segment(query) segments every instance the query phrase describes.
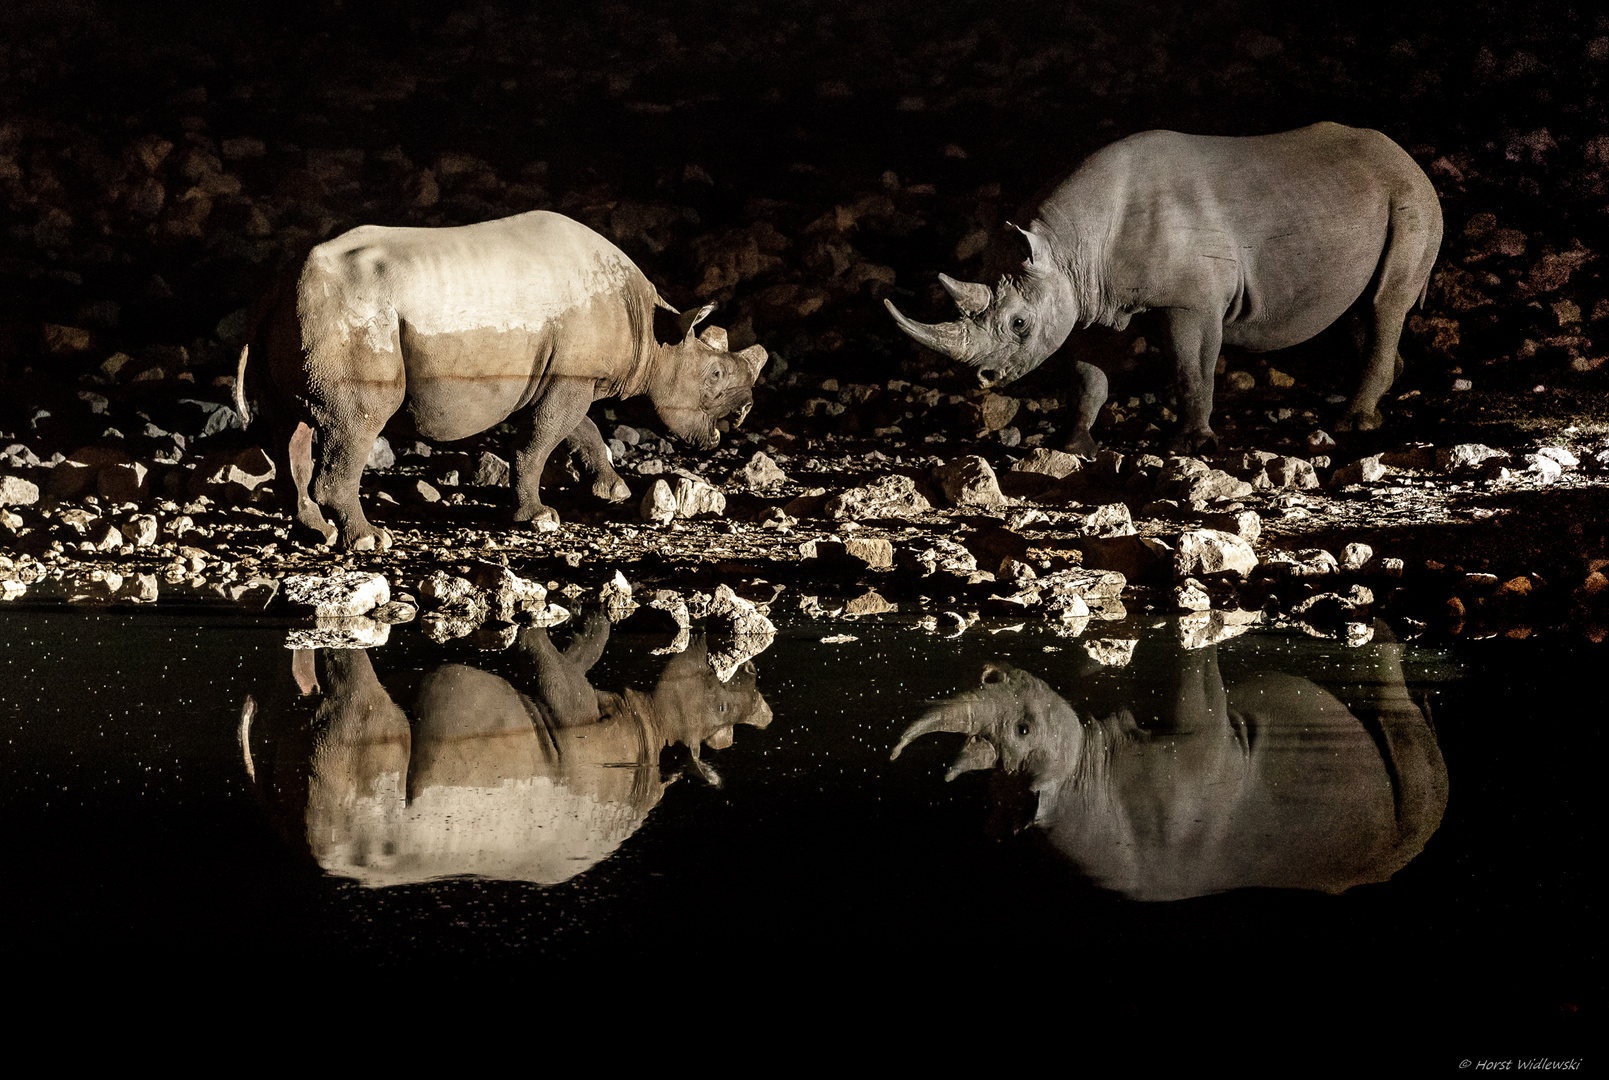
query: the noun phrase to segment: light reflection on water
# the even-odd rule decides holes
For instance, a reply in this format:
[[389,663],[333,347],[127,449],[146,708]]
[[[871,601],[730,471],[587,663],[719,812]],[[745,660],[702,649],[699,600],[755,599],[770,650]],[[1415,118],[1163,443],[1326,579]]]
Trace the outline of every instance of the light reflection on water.
[[[7,959],[52,966],[85,956],[225,963],[246,935],[263,953],[298,963],[493,964],[525,958],[588,964],[653,954],[700,926],[703,958],[737,972],[816,963],[934,978],[988,960],[1025,975],[1081,964],[1111,991],[1211,970],[1229,983],[1271,968],[1307,996],[1352,993],[1367,963],[1404,974],[1370,993],[1412,995],[1418,1008],[1557,1010],[1602,1000],[1598,768],[1602,731],[1579,712],[1600,664],[1591,646],[1557,642],[1473,642],[1454,654],[1392,642],[1384,631],[1362,648],[1258,630],[1199,651],[1180,649],[1174,625],[1103,624],[1094,648],[1039,627],[942,639],[898,622],[855,624],[856,641],[823,645],[843,623],[785,623],[774,645],[723,685],[698,650],[656,654],[664,640],[620,633],[588,617],[490,653],[402,628],[384,648],[309,656],[284,649],[285,624],[220,616],[93,616],[7,611],[0,641],[0,800],[12,845],[5,913]],[[924,715],[935,732],[889,753]]]

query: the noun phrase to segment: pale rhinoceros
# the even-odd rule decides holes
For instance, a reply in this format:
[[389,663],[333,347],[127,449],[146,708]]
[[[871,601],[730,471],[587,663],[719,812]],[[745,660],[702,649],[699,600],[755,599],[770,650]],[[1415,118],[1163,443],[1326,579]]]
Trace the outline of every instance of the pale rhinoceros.
[[[567,439],[597,478],[593,491],[613,500],[629,496],[587,411],[594,399],[647,394],[670,433],[699,448],[712,448],[719,440],[718,419],[746,415],[766,353],[759,345],[729,354],[724,331],[713,327],[695,337],[695,327],[714,307],[708,304],[691,317],[680,340],[660,342],[654,332],[654,308],[674,311],[626,255],[592,230],[555,212],[536,211],[485,223],[451,228],[358,227],[312,249],[296,280],[265,301],[239,359],[235,402],[249,424],[248,397],[258,397],[281,482],[294,489],[296,518],[333,541],[361,549],[389,541],[366,520],[359,501],[359,480],[375,439],[384,429],[434,440],[466,439],[521,412],[527,434],[513,458],[518,520],[557,528],[557,514],[540,501],[539,482],[547,457]],[[248,356],[263,357],[248,370]]]
[[[1378,427],[1378,403],[1397,375],[1399,338],[1407,312],[1424,296],[1442,237],[1438,196],[1426,175],[1406,152],[1380,132],[1321,123],[1289,132],[1248,138],[1206,137],[1159,130],[1132,135],[1095,153],[1043,202],[1022,234],[1029,258],[992,288],[939,276],[963,316],[956,322],[922,325],[884,301],[900,328],[922,344],[976,369],[982,386],[1007,383],[1031,371],[1060,348],[1074,328],[1098,323],[1121,330],[1135,313],[1163,310],[1175,361],[1181,420],[1170,446],[1188,452],[1210,443],[1215,366],[1223,343],[1263,352],[1304,342],[1354,308],[1364,331],[1364,372],[1338,429]],[[1078,401],[1068,450],[1089,454],[1096,447],[1089,429],[1108,393],[1105,373],[1082,360],[1074,365]]]

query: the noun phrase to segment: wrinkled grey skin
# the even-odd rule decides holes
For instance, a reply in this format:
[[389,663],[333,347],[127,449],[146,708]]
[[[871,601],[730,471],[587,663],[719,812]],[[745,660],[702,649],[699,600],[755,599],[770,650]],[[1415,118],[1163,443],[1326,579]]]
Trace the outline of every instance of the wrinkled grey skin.
[[318,695],[312,724],[288,724],[273,715],[241,726],[247,774],[283,833],[298,840],[323,870],[377,888],[465,874],[549,884],[567,880],[603,860],[640,827],[678,774],[660,770],[660,752],[669,745],[686,747],[693,771],[712,783],[720,780],[700,758],[699,748],[730,746],[735,725],[768,726],[772,712],[758,691],[752,662],[723,685],[711,669],[702,637],[669,660],[652,693],[596,691],[587,678],[609,638],[609,620],[594,612],[566,650],[555,649],[544,629],[526,628],[517,643],[523,673],[514,681],[462,664],[442,664],[417,677],[398,676],[388,692],[362,650],[321,650],[322,689],[311,651],[295,653],[296,676],[304,695]]
[[[1181,423],[1169,447],[1189,452],[1214,442],[1210,421],[1216,360],[1223,344],[1264,352],[1304,342],[1353,309],[1365,328],[1363,375],[1338,428],[1364,430],[1380,426],[1379,402],[1399,371],[1398,344],[1404,318],[1425,293],[1443,232],[1439,201],[1430,180],[1404,151],[1380,132],[1322,123],[1282,134],[1245,138],[1205,137],[1166,131],[1141,132],[1098,151],[1048,197],[1022,235],[1030,254],[1016,275],[1003,277],[994,288],[939,276],[960,310],[960,320],[939,324],[918,324],[884,301],[900,328],[919,342],[977,370],[982,386],[1009,383],[1034,369],[1061,346],[1074,328],[1097,323],[1120,329],[1139,311],[1163,311],[1175,361]],[[1089,454],[1096,446],[1089,429],[1106,395],[1105,374],[1081,361],[1076,366],[1078,404],[1069,450]]]
[[1085,874],[1099,884],[1138,900],[1171,900],[1247,887],[1296,888],[1337,893],[1358,884],[1385,880],[1416,856],[1439,824],[1447,799],[1447,773],[1433,732],[1402,684],[1399,644],[1370,645],[1372,670],[1362,673],[1368,699],[1354,712],[1310,680],[1267,670],[1225,687],[1214,648],[1174,657],[1175,684],[1159,704],[1134,687],[1134,705],[1099,718],[1077,710],[1039,678],[1004,664],[987,665],[978,688],[937,706],[905,732],[892,756],[926,733],[951,731],[968,737],[946,779],[977,769],[998,769],[1026,781],[1036,801],[1033,822]]
[[731,354],[718,327],[694,334],[713,304],[690,317],[682,340],[661,344],[653,334],[654,309],[669,307],[632,262],[604,238],[562,215],[539,211],[470,226],[435,229],[360,227],[312,249],[295,282],[268,298],[240,357],[236,401],[248,422],[247,383],[260,399],[270,452],[293,495],[297,520],[349,548],[385,546],[390,539],[367,522],[358,498],[361,473],[381,430],[445,441],[467,438],[517,415],[526,435],[512,462],[518,519],[554,529],[559,518],[540,499],[539,482],[548,455],[564,440],[579,452],[599,496],[615,500],[630,496],[586,410],[597,398],[647,393],[670,434],[702,449],[718,443],[718,419],[746,415],[766,353],[759,345]]

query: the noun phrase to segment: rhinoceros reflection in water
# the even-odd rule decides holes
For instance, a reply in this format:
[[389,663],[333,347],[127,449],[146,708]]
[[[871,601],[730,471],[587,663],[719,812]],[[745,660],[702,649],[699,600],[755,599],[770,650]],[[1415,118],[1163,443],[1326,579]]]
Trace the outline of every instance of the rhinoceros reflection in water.
[[[608,620],[596,616],[561,654],[541,628],[523,630],[517,645],[530,669],[530,695],[496,675],[460,664],[445,664],[424,673],[402,698],[412,706],[405,712],[381,685],[364,650],[323,652],[328,685],[313,722],[314,747],[288,764],[292,775],[272,785],[281,794],[306,789],[305,839],[323,869],[376,888],[457,874],[550,884],[565,881],[607,857],[640,827],[670,781],[659,770],[661,749],[678,744],[688,747],[695,770],[714,783],[720,780],[699,757],[699,745],[730,746],[735,723],[766,727],[772,712],[756,689],[752,662],[723,685],[711,670],[701,638],[670,660],[652,693],[594,691],[586,677],[609,637]],[[312,687],[311,654],[297,654],[304,692]]]
[[955,732],[969,736],[947,779],[973,769],[995,768],[1024,778],[1036,799],[1034,824],[1095,883],[1141,901],[1178,899],[1245,887],[1299,888],[1337,893],[1355,885],[1385,880],[1415,857],[1438,826],[1447,800],[1447,775],[1435,735],[1403,684],[1399,644],[1381,643],[1350,651],[1356,712],[1308,679],[1273,671],[1256,671],[1225,686],[1215,648],[1173,653],[1173,679],[1165,688],[1128,686],[1129,695],[1161,698],[1160,708],[1118,709],[1099,716],[1079,711],[1037,677],[1002,663],[985,665],[979,687],[938,705],[906,730],[892,756],[928,732]]

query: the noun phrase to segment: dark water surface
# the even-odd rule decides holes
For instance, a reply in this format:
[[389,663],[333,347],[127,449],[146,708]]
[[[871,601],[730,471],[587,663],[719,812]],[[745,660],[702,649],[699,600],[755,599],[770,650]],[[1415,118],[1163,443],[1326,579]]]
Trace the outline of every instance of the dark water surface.
[[[369,652],[289,652],[284,625],[229,616],[123,616],[14,611],[4,614],[0,773],[10,863],[4,891],[5,951],[13,966],[219,965],[239,957],[316,972],[371,966],[578,970],[619,961],[712,967],[761,991],[798,973],[832,970],[859,984],[933,988],[985,977],[1044,1001],[1047,986],[1089,1007],[1141,1016],[1207,1003],[1209,1010],[1376,1010],[1417,1017],[1417,1029],[1495,1023],[1563,1033],[1603,1030],[1602,648],[1565,641],[1486,641],[1444,650],[1395,643],[1384,628],[1362,648],[1264,631],[1187,652],[1172,624],[1091,627],[1084,638],[1138,637],[1130,663],[1101,667],[1077,641],[1035,626],[944,640],[901,623],[785,623],[775,643],[723,685],[708,668],[700,638],[683,654],[654,654],[666,639],[614,633],[599,619],[526,634],[504,652],[432,643],[411,626]],[[890,761],[901,734],[938,702],[931,728]],[[250,697],[249,768],[238,728]],[[957,756],[976,767],[944,782]]]

